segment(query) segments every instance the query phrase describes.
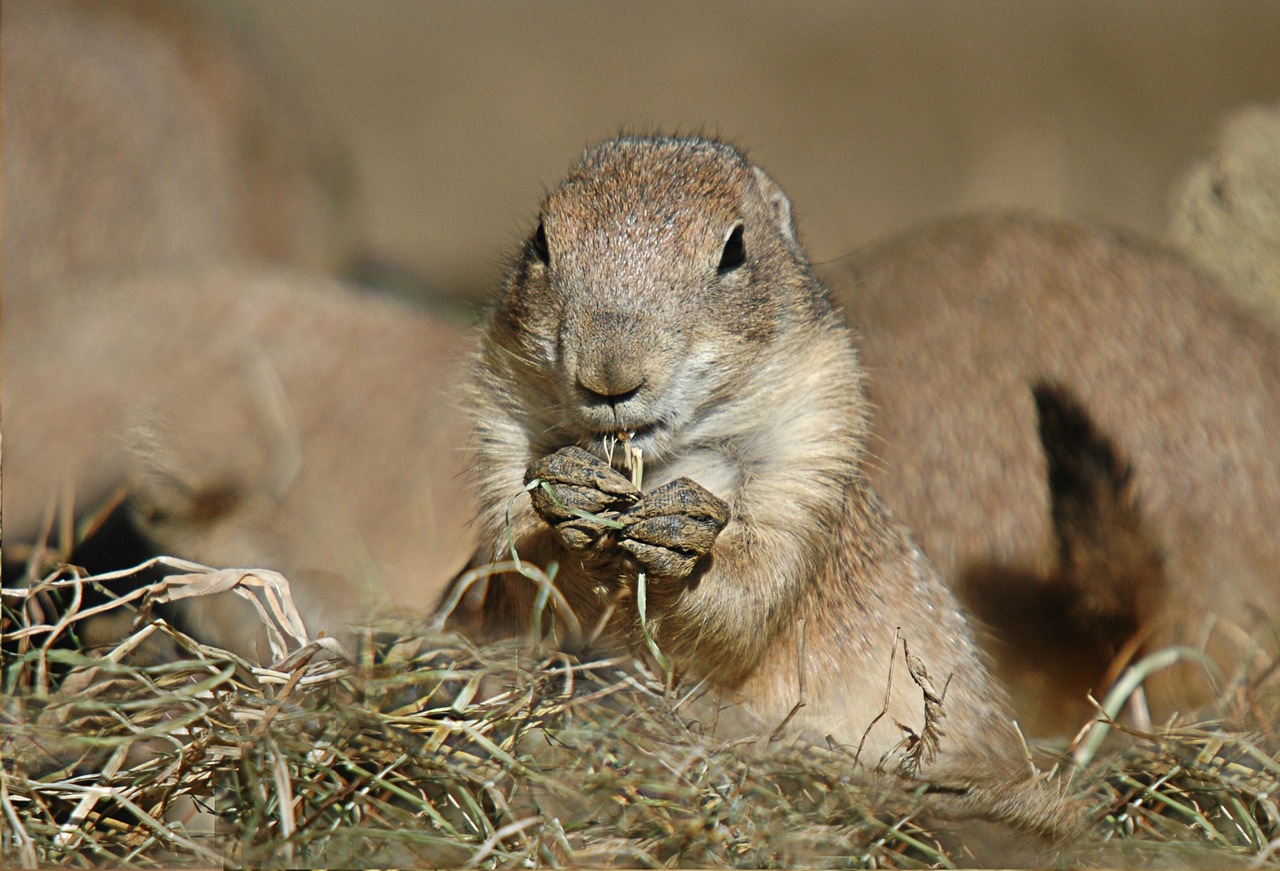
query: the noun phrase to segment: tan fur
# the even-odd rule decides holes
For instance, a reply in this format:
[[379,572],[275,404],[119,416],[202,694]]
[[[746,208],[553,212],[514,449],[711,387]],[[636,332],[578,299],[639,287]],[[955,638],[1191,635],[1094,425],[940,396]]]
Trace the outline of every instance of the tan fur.
[[168,275],[104,283],[49,311],[52,321],[40,332],[15,331],[6,344],[5,505],[39,510],[60,494],[48,481],[51,468],[85,488],[132,481],[141,527],[162,550],[215,565],[265,566],[289,576],[312,629],[334,630],[389,594],[405,606],[426,607],[470,549],[466,527],[473,511],[464,480],[466,429],[448,386],[462,380],[457,367],[470,344],[465,332],[401,305],[358,293],[320,276],[287,272],[230,270],[197,276]]
[[[899,634],[945,694],[939,762],[930,772],[1015,768],[1018,751],[1004,701],[977,652],[972,629],[944,584],[859,470],[868,427],[862,373],[853,344],[796,241],[786,197],[767,176],[726,145],[700,140],[621,139],[591,150],[542,204],[551,265],[540,263],[532,240],[520,256],[489,320],[476,369],[472,403],[481,512],[479,564],[508,557],[509,530],[523,559],[560,563],[555,581],[587,628],[599,619],[614,589],[635,584],[634,567],[602,568],[593,555],[566,549],[520,491],[526,468],[554,450],[574,443],[604,456],[603,434],[633,429],[646,457],[645,491],[688,475],[730,504],[731,520],[689,579],[649,578],[647,616],[658,644],[683,675],[708,679],[748,708],[766,733],[781,724],[799,699],[798,673],[804,671],[809,697],[792,721],[792,729],[818,741],[829,735],[871,764],[901,761],[906,730],[924,735],[924,697],[906,670]],[[460,615],[491,634],[526,628],[533,588],[524,577],[494,577],[479,615]],[[729,232],[736,221],[744,221],[747,261],[724,275],[716,269]],[[638,641],[635,602],[625,601],[612,622],[614,637]]]
[[[51,508],[68,504],[76,515],[95,508],[118,486],[132,483],[141,524],[160,550],[219,565],[263,566],[286,571],[313,630],[334,629],[386,594],[408,606],[426,606],[472,547],[464,527],[473,510],[459,478],[466,432],[446,386],[460,381],[453,364],[469,343],[461,329],[305,269],[332,265],[350,252],[344,185],[322,125],[262,81],[254,55],[185,6],[148,2],[13,2],[5,3],[3,36],[4,530],[8,558],[39,537]],[[239,640],[250,621],[218,616],[202,606],[196,616],[224,644]]]
[[1280,323],[1280,102],[1267,105],[1253,104],[1237,110],[1224,120],[1210,153],[1195,163],[1174,190],[1168,237],[1221,278],[1226,287],[1275,323]]
[[[87,391],[75,419],[37,422],[12,413],[9,388],[22,390],[21,374],[70,346],[87,355],[104,340],[127,342],[133,332],[164,331],[164,325],[147,319],[117,326],[111,335],[84,321],[82,335],[60,330],[66,304],[112,280],[147,274],[186,274],[267,258],[298,264],[309,262],[311,245],[343,251],[344,207],[322,146],[301,136],[286,140],[284,119],[297,116],[288,105],[259,98],[250,58],[235,49],[226,34],[168,3],[17,1],[5,4],[3,36],[3,337],[7,372],[4,413],[7,436],[22,443],[24,426],[46,426],[51,435],[39,455],[8,461],[4,521],[8,543],[29,542],[38,534],[50,494],[73,491],[78,511],[93,508],[120,482],[118,470],[92,461],[89,440],[69,436],[105,411]],[[302,225],[335,229],[297,232],[310,241],[264,247],[257,227],[270,222],[293,227],[292,216]],[[264,157],[247,157],[248,142],[255,142],[280,165],[269,181]],[[181,280],[155,283],[152,295],[199,285]],[[74,387],[47,381],[53,408],[59,406],[59,391]],[[164,377],[174,360],[155,359],[154,378]],[[277,192],[267,204],[262,188]]]
[[202,101],[173,50],[146,30],[120,17],[66,3],[18,2],[5,4],[3,35],[3,133],[4,287],[7,322],[50,297],[74,292],[73,283],[80,278],[129,274],[141,267],[208,264],[241,256],[250,243],[241,234],[238,204],[246,194],[216,117]]
[[[1156,246],[1065,221],[1015,216],[948,220],[911,232],[861,254],[832,277],[851,322],[861,329],[876,435],[869,443],[867,475],[912,529],[945,578],[960,585],[1014,570],[1049,596],[1058,569],[1043,448],[1038,437],[1030,386],[1045,381],[1068,390],[1132,469],[1132,496],[1164,565],[1165,588],[1145,591],[1136,608],[1145,651],[1176,643],[1209,650],[1230,677],[1243,662],[1263,669],[1278,650],[1271,622],[1280,617],[1280,458],[1280,342],[1187,261]],[[1207,700],[1207,689],[1189,666],[1174,679],[1164,674],[1148,686],[1157,716]],[[1023,709],[1050,703],[1062,686],[1021,686]],[[1025,651],[1011,653],[1005,674],[1026,667]],[[1104,595],[1105,573],[1077,595]],[[1092,689],[1102,693],[1102,674],[1093,675]],[[1074,723],[1040,724],[1070,731]]]
[[283,85],[267,85],[255,53],[188,7],[166,2],[84,2],[16,0],[5,4],[3,40],[3,165],[6,303],[16,308],[48,294],[72,292],[69,283],[81,276],[97,278],[160,267],[187,267],[258,258],[329,269],[350,257],[353,245],[346,180],[340,156],[321,125]]
[[992,629],[986,639],[997,654],[1002,682],[1013,691],[1021,726],[1030,734],[1073,733],[1097,711],[1088,698],[1114,680],[1142,620],[1168,591],[1163,555],[1146,524],[1133,486],[1131,468],[1072,395],[1057,385],[1034,385],[1040,440],[1046,457],[1054,563],[1047,575],[994,563],[969,568],[957,580],[971,610]]

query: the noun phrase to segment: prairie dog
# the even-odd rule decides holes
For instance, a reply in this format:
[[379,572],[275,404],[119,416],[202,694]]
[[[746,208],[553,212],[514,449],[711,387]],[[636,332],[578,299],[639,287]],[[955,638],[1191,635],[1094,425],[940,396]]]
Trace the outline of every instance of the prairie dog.
[[[225,269],[197,275],[157,275],[86,285],[83,294],[47,307],[51,320],[44,328],[5,335],[5,517],[36,515],[59,492],[48,485],[55,473],[79,484],[75,494],[87,502],[128,481],[139,529],[159,551],[214,565],[274,568],[286,574],[310,630],[334,633],[386,597],[404,607],[427,608],[474,549],[466,528],[474,509],[465,481],[467,423],[455,400],[471,340],[468,332],[397,302],[356,292],[341,282],[311,273],[256,268]],[[204,601],[191,615],[209,639],[241,650],[257,620],[226,618]]]
[[95,0],[84,2],[15,0],[5,4],[3,32],[5,293],[9,311],[32,305],[34,297],[73,292],[76,280],[128,276],[136,271],[216,266],[253,259],[333,269],[352,257],[355,243],[344,160],[322,121],[306,112],[305,101],[262,74],[262,58],[193,7],[157,0]]
[[[92,512],[122,486],[130,486],[141,530],[159,551],[218,565],[265,567],[285,572],[310,629],[335,631],[384,595],[405,606],[427,608],[474,548],[466,533],[471,501],[461,481],[466,424],[450,393],[470,341],[464,329],[334,280],[319,269],[337,266],[353,250],[344,175],[324,126],[259,74],[259,58],[188,5],[160,2],[12,2],[4,4],[3,52],[4,532],[9,570],[25,561],[22,546],[42,541],[53,508]],[[243,650],[257,618],[222,618],[208,599],[189,609],[207,639]]]
[[[745,705],[766,733],[782,724],[800,700],[799,674],[803,670],[808,701],[789,721],[797,733],[859,748],[866,763],[929,772],[997,770],[1019,753],[1005,699],[983,663],[970,625],[949,589],[871,487],[861,468],[869,421],[862,374],[853,340],[798,243],[788,199],[769,176],[728,145],[703,139],[623,138],[588,151],[549,197],[490,314],[475,369],[471,401],[479,505],[479,565],[508,558],[510,541],[524,561],[560,564],[555,582],[585,628],[600,620],[611,602],[646,570],[648,631],[680,674],[706,679]],[[493,576],[483,594],[465,598],[457,620],[487,634],[516,633],[528,627],[535,588],[526,577]],[[912,681],[902,655],[904,639],[944,698],[941,740],[934,763],[922,689]],[[591,526],[539,494],[521,493],[527,474],[551,481],[562,502],[605,508],[626,527],[621,533]],[[644,454],[643,494],[610,469],[608,443],[625,434]],[[608,623],[612,637],[637,644],[640,631],[634,599],[623,599]]]
[[[147,297],[184,293],[206,285],[192,276],[250,263],[333,265],[330,258],[351,248],[339,161],[312,122],[262,84],[252,60],[228,35],[185,6],[162,2],[6,2],[3,35],[3,263],[6,437],[35,446],[36,453],[8,462],[4,519],[7,543],[29,542],[37,535],[50,498],[71,490],[78,510],[90,510],[124,479],[103,461],[96,440],[67,436],[103,414],[116,389],[96,393],[40,374],[40,385],[50,399],[39,411],[11,407],[10,393],[28,373],[61,371],[54,353],[83,358],[106,345],[154,342],[167,325],[146,313]],[[110,284],[152,275],[136,304],[141,320],[113,319],[112,330],[75,316],[81,332],[65,330],[67,308]],[[184,356],[153,357],[149,382],[163,380]],[[193,313],[218,306],[192,298]],[[18,432],[47,426],[41,437]]]
[[[1280,509],[1280,340],[1262,319],[1250,314],[1186,259],[1151,242],[1070,222],[1026,214],[948,219],[906,232],[862,252],[829,277],[852,323],[859,328],[875,411],[867,474],[947,579],[963,588],[963,598],[982,597],[990,573],[1020,572],[1025,584],[1054,581],[1056,554],[1045,453],[1037,431],[1032,386],[1046,381],[1068,392],[1131,470],[1130,488],[1145,529],[1161,558],[1164,580],[1131,600],[1129,614],[1142,636],[1114,638],[1115,653],[1133,640],[1149,651],[1176,643],[1209,650],[1228,680],[1242,664],[1259,674],[1280,648],[1274,630],[1280,615]],[[1198,666],[1187,666],[1148,681],[1148,697],[1158,718],[1212,699]],[[1055,707],[1064,689],[1027,675],[1014,694],[1029,714]],[[1035,723],[1036,731],[1073,733],[1079,719]],[[1100,574],[1076,596],[1106,598],[1107,575]],[[1031,662],[1015,648],[1001,672],[1023,672]],[[1071,717],[1090,713],[1082,693]],[[1099,671],[1089,684],[1096,693],[1106,691]]]

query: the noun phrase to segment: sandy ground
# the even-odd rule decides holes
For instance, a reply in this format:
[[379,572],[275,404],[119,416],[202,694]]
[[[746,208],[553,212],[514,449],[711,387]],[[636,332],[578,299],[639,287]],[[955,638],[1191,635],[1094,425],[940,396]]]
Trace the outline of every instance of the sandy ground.
[[805,241],[817,263],[837,258],[880,235],[939,213],[997,205],[1028,206],[1158,233],[1164,228],[1167,191],[1185,163],[1202,150],[1220,114],[1241,102],[1280,98],[1280,3],[1201,0],[1155,3],[1102,0],[1069,4],[1012,0],[976,3],[884,2],[560,2],[403,2],[399,0],[227,0],[218,9],[267,48],[338,128],[353,161],[370,255],[418,272],[439,294],[470,297],[491,287],[514,240],[525,233],[543,188],[554,183],[583,146],[622,130],[712,131],[745,145],[792,196]]

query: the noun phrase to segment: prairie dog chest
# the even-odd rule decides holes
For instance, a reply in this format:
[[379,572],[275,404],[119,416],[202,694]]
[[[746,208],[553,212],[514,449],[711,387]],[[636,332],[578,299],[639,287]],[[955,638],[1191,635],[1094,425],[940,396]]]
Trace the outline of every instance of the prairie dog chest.
[[712,448],[699,448],[685,452],[666,463],[646,463],[643,484],[646,491],[662,485],[681,477],[688,477],[695,481],[732,506],[734,498],[744,481],[744,470],[740,462],[730,457],[726,452]]

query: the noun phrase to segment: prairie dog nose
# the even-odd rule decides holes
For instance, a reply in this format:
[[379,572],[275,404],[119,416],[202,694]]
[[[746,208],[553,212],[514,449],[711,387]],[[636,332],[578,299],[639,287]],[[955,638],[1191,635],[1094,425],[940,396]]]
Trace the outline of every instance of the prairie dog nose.
[[577,375],[578,386],[595,398],[615,404],[635,396],[643,387],[648,380],[642,368],[629,361],[621,360],[611,355],[601,360],[583,360]]
[[614,405],[635,396],[650,380],[650,370],[659,351],[657,338],[649,325],[622,311],[607,309],[597,309],[588,312],[569,327],[568,338],[575,360],[574,373],[576,385],[594,401],[606,401]]

